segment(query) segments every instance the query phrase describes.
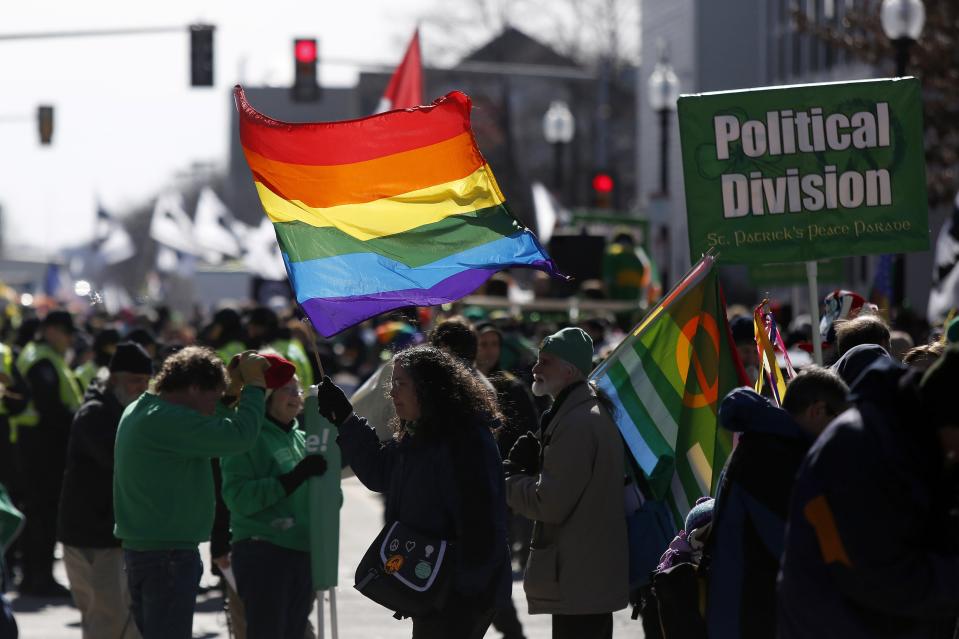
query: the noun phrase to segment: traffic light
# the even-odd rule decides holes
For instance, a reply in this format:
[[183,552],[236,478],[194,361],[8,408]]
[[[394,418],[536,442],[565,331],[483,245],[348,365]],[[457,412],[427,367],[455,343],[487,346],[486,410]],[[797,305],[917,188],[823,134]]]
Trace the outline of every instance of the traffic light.
[[54,122],[54,106],[42,105],[37,107],[37,118],[40,141],[40,145],[50,145],[52,141]]
[[317,42],[315,38],[299,38],[294,40],[295,79],[292,91],[293,100],[303,102],[316,101],[320,95],[320,88],[317,81]]
[[215,27],[213,25],[195,24],[190,26],[191,62],[191,86],[198,87],[212,87],[214,83],[214,46],[213,39]]
[[616,180],[612,172],[603,170],[594,172],[591,179],[591,190],[593,198],[593,206],[600,208],[611,208],[615,199]]

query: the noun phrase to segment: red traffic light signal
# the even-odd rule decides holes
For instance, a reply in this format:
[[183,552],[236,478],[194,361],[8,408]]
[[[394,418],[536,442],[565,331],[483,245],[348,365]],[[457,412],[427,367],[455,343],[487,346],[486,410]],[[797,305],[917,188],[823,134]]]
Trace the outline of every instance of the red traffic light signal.
[[614,179],[607,173],[600,172],[600,173],[595,174],[592,180],[592,187],[595,192],[599,194],[608,194],[613,191],[615,184]]
[[592,194],[593,206],[600,208],[612,208],[616,199],[616,180],[615,175],[612,171],[606,170],[593,171],[590,183]]
[[295,41],[294,50],[296,63],[315,64],[317,57],[316,39],[299,39]]
[[294,50],[295,76],[292,95],[294,101],[314,101],[320,98],[320,88],[317,81],[317,61],[318,55],[317,42],[315,38],[299,38],[294,40]]

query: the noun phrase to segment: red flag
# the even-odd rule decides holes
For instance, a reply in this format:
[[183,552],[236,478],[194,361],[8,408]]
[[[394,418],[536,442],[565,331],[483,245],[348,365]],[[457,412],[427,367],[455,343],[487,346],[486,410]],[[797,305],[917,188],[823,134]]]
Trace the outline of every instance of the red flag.
[[416,29],[404,56],[402,61],[394,73],[381,99],[377,109],[377,113],[396,109],[414,107],[423,104],[423,78],[418,29]]

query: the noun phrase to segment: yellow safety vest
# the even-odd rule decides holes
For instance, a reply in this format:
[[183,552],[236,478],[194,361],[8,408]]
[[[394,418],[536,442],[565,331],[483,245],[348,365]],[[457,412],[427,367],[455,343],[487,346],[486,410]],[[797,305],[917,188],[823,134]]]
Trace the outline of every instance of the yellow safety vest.
[[[72,411],[76,411],[81,405],[83,396],[78,380],[60,355],[45,343],[30,342],[23,349],[17,361],[17,366],[25,378],[33,366],[44,359],[51,361],[58,376],[60,398],[63,404]],[[39,415],[31,399],[23,413],[10,418],[10,443],[15,443],[18,438],[18,431],[20,427],[35,427],[39,422]]]
[[243,352],[246,350],[245,345],[241,342],[237,340],[234,340],[229,342],[219,349],[216,350],[216,354],[218,355],[225,365],[228,365],[234,356]]
[[[7,375],[12,380],[14,376],[13,373],[13,352],[11,348],[4,343],[0,343],[0,367],[0,372]],[[4,415],[8,412],[2,401],[0,401],[0,415]]]
[[301,385],[304,389],[314,384],[314,377],[313,370],[306,352],[299,342],[293,339],[287,340],[280,339],[275,341],[272,345],[275,350],[289,361],[294,364],[295,369]]
[[97,375],[100,369],[100,367],[96,365],[95,361],[91,359],[79,367],[75,369],[74,374],[80,384],[81,388],[85,390]]

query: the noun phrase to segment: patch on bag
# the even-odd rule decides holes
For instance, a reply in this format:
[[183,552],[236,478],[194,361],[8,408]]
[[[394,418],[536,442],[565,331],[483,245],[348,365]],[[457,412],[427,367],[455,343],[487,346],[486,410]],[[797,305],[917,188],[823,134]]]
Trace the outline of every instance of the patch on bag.
[[421,579],[426,579],[432,574],[433,568],[431,564],[424,561],[420,561],[415,567],[414,572],[417,577]]
[[385,570],[388,574],[392,574],[400,570],[406,561],[402,555],[397,554],[390,557],[385,564]]
[[416,592],[425,592],[430,588],[437,576],[441,571],[447,548],[447,541],[437,540],[420,535],[397,522],[387,528],[379,545],[380,564],[385,572]]

